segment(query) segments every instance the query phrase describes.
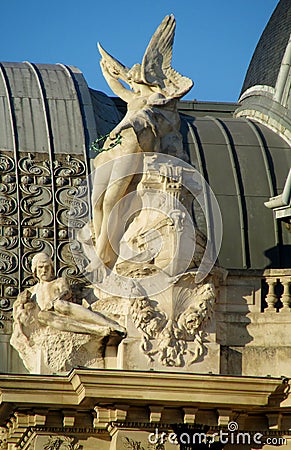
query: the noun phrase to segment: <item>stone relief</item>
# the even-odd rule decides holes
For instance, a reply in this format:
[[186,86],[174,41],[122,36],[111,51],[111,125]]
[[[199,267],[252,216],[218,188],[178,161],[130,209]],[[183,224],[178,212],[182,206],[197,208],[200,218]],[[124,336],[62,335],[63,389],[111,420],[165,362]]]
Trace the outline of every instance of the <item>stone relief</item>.
[[162,442],[158,442],[155,444],[148,443],[144,444],[140,441],[135,440],[127,437],[123,437],[122,440],[123,447],[124,449],[133,450],[164,450],[165,446]]
[[44,444],[44,450],[76,450],[80,449],[80,445],[77,443],[75,438],[72,438],[68,436],[50,436],[47,443]]
[[[131,306],[131,313],[133,321],[138,330],[142,333],[142,340],[141,349],[150,361],[154,362],[156,356],[163,366],[174,367],[183,367],[185,364],[190,365],[203,357],[206,351],[204,344],[204,340],[207,335],[205,328],[212,316],[213,312],[213,306],[215,301],[216,291],[213,283],[209,281],[198,286],[188,281],[188,287],[178,285],[157,296],[157,301],[153,301],[148,299],[136,299]],[[162,311],[163,300],[168,303],[168,309],[166,306]],[[187,274],[187,277],[195,275],[195,272]]]
[[32,273],[38,281],[36,284],[20,293],[14,304],[13,311],[14,320],[13,331],[10,342],[13,347],[18,351],[26,367],[31,372],[39,372],[42,359],[45,366],[53,372],[68,370],[77,365],[91,364],[98,360],[102,368],[103,355],[106,342],[110,336],[118,336],[120,341],[126,334],[126,330],[115,321],[97,312],[76,303],[68,283],[64,277],[55,278],[53,272],[53,264],[51,258],[45,253],[38,253],[32,260]]

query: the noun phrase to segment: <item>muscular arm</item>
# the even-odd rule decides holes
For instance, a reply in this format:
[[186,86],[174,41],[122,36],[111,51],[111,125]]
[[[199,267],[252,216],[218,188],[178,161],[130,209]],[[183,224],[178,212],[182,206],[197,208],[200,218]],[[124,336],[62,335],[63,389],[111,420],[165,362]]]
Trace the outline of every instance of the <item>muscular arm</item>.
[[[127,103],[129,103],[132,99],[134,95],[134,93],[128,89],[125,88],[122,83],[118,80],[118,76],[119,74],[114,72],[114,69],[110,69],[101,59],[101,66],[102,72],[108,84],[114,93]],[[112,70],[113,74],[111,72]]]

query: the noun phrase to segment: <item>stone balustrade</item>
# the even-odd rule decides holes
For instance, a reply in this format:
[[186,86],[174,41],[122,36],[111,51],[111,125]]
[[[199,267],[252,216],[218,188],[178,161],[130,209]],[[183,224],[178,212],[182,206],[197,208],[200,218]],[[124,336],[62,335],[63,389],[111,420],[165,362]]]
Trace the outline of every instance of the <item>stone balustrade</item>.
[[263,280],[262,293],[262,312],[270,312],[291,313],[291,269],[273,269],[271,270],[265,271]]

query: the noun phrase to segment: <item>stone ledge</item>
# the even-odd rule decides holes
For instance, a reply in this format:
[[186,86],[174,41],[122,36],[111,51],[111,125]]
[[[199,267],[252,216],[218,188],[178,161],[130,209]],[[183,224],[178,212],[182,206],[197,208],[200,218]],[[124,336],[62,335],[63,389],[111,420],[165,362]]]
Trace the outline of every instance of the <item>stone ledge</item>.
[[212,375],[185,374],[145,372],[93,369],[75,369],[65,376],[10,375],[0,375],[0,420],[7,418],[7,411],[16,404],[53,406],[79,405],[89,399],[97,404],[105,401],[115,403],[119,401],[139,405],[151,404],[169,406],[181,406],[185,407],[189,404],[211,405],[215,404],[221,407],[234,405],[249,406],[265,406],[268,402],[268,398],[283,381],[279,378],[243,377]]

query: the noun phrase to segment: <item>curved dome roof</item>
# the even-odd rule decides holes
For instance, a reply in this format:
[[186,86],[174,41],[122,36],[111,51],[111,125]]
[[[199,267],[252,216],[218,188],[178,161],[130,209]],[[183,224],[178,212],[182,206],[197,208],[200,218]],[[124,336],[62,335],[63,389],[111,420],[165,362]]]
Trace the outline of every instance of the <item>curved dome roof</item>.
[[[30,264],[34,253],[45,251],[53,256],[55,269],[57,275],[65,275],[73,283],[82,280],[82,273],[78,268],[84,257],[81,251],[79,261],[72,257],[70,242],[75,232],[87,222],[90,211],[87,189],[87,178],[89,170],[89,155],[90,143],[94,141],[99,133],[104,134],[110,131],[120,118],[112,100],[104,94],[90,91],[82,74],[77,68],[63,65],[3,62],[0,66],[0,258],[1,262],[0,291],[1,311],[11,311],[11,303],[20,289],[33,283]],[[76,250],[76,256],[78,252],[78,243],[75,237]],[[71,228],[67,227],[70,219]]]
[[92,134],[92,140],[96,135],[96,127],[88,87],[81,72],[77,68],[58,64],[54,65],[48,64],[34,64],[29,62],[19,63],[2,62],[0,66],[0,146],[1,150],[20,152],[33,152],[49,154],[62,154],[67,153],[84,155]]
[[[291,162],[291,154],[289,145],[278,135],[265,126],[245,118],[222,117],[193,117],[182,114],[182,131],[184,140],[185,156],[198,170],[204,177],[215,194],[222,214],[223,228],[223,237],[221,250],[219,254],[219,264],[228,269],[256,269],[290,267],[291,262],[290,243],[290,234],[282,224],[276,220],[264,204],[269,198],[282,192]],[[198,213],[197,222],[202,230],[206,231],[203,215]]]
[[[90,143],[97,137],[110,131],[121,117],[113,101],[104,94],[89,89],[79,69],[62,65],[43,65],[27,63],[1,63],[0,68],[0,212],[1,243],[0,254],[1,262],[0,299],[8,310],[19,289],[32,283],[30,264],[32,256],[39,251],[47,251],[54,256],[55,270],[58,275],[65,274],[74,283],[82,276],[70,251],[71,236],[88,221],[89,208],[86,182],[90,164]],[[286,254],[287,235],[264,205],[265,201],[281,192],[284,186],[290,161],[290,148],[275,132],[247,119],[229,117],[231,112],[224,112],[228,117],[191,117],[198,111],[184,110],[181,102],[180,109],[182,113],[182,132],[186,148],[185,158],[195,165],[209,183],[217,198],[222,212],[224,231],[223,243],[219,258],[220,264],[229,269],[262,269],[268,266],[277,267],[290,267]],[[73,225],[73,229],[68,229],[68,217]],[[78,257],[84,258],[81,248]],[[73,242],[78,246],[78,241],[74,237]]]
[[265,85],[275,87],[276,82],[282,60],[288,41],[291,30],[291,4],[290,0],[280,0],[259,40],[248,68],[241,92],[242,95],[248,88],[257,85]]

